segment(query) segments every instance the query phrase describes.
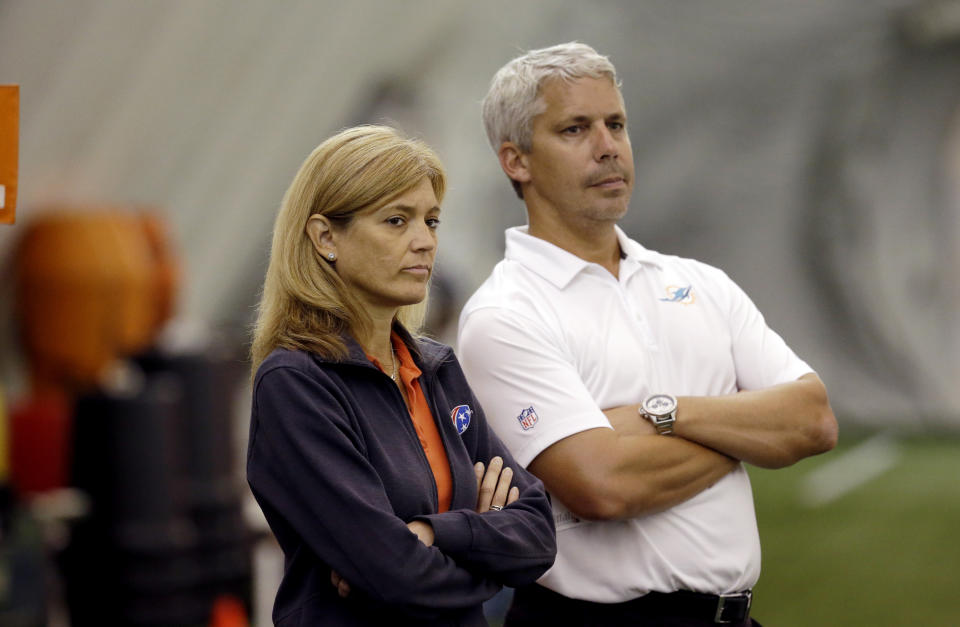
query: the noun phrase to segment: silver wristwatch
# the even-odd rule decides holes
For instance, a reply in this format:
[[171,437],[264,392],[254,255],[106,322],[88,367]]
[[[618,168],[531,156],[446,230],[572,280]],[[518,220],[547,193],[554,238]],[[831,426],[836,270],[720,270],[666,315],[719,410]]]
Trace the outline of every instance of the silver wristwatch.
[[639,413],[653,424],[659,435],[672,435],[677,411],[677,399],[672,395],[660,393],[649,396],[644,400],[639,409]]

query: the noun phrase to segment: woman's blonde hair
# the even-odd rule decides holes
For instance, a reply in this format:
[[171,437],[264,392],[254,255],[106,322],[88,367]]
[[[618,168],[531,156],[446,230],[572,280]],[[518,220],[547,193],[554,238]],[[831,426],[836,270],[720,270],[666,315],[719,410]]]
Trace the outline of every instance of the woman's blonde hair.
[[[359,338],[365,336],[371,323],[365,310],[334,269],[316,250],[305,229],[310,215],[324,215],[337,227],[344,228],[361,212],[378,208],[417,185],[425,176],[430,181],[438,201],[442,201],[445,190],[445,173],[437,155],[424,142],[403,137],[395,129],[385,126],[364,125],[343,130],[320,144],[305,160],[284,196],[274,227],[271,251],[254,329],[251,353],[253,373],[274,348],[280,347],[310,351],[331,359],[342,359],[347,351],[341,338],[345,332]],[[411,332],[418,333],[427,307],[425,298],[422,303],[401,307],[395,319]]]

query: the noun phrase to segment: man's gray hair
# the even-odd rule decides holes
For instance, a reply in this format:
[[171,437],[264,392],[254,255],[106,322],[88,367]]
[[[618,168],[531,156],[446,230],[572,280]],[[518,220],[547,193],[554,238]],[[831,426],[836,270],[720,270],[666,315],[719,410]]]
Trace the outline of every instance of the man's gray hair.
[[609,77],[619,89],[620,84],[613,65],[606,56],[601,55],[588,45],[576,42],[570,42],[528,52],[506,64],[494,76],[487,94],[482,103],[482,116],[488,139],[494,152],[498,152],[501,144],[505,141],[513,142],[522,152],[528,152],[532,149],[533,119],[547,107],[540,96],[540,88],[546,79],[556,79],[570,81],[585,77],[594,78]]

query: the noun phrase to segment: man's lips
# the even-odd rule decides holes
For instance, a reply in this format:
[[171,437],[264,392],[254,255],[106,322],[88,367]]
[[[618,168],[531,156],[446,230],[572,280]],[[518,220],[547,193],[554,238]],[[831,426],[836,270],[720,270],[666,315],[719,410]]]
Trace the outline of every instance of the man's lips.
[[591,186],[596,187],[601,187],[605,188],[622,186],[626,184],[625,178],[621,177],[609,177],[598,182],[591,185]]
[[627,185],[627,179],[625,175],[617,173],[605,173],[603,174],[597,175],[588,179],[588,186],[592,187],[611,188],[623,186]]

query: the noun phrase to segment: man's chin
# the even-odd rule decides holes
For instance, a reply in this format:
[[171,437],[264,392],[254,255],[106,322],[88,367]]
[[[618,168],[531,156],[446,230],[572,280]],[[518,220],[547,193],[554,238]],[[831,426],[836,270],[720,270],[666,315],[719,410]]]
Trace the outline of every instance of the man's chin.
[[612,203],[608,205],[603,205],[595,207],[591,213],[593,218],[597,220],[617,221],[624,217],[628,211],[629,205],[625,203]]

